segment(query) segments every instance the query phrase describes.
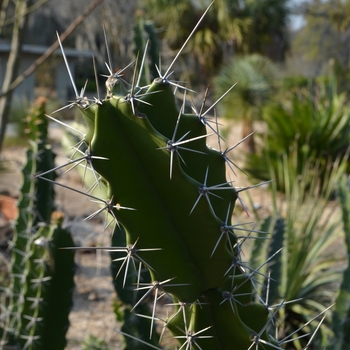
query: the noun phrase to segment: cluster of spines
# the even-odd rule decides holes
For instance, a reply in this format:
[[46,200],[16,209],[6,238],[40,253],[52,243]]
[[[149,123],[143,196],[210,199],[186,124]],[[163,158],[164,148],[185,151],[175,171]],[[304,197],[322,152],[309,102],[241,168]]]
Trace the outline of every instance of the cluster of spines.
[[[86,168],[94,173],[95,186],[99,186],[99,182],[107,183],[106,198],[99,199],[90,194],[85,194],[90,198],[102,202],[104,208],[115,220],[117,226],[126,230],[126,247],[105,247],[111,251],[126,251],[124,285],[131,260],[137,260],[148,268],[152,282],[144,284],[138,281],[135,290],[146,292],[133,308],[138,306],[147,295],[154,294],[151,321],[151,331],[156,318],[156,302],[164,294],[170,295],[174,301],[175,313],[163,322],[182,344],[180,349],[232,348],[233,343],[236,350],[259,349],[282,349],[290,338],[272,339],[269,334],[271,329],[278,328],[275,317],[283,303],[272,308],[256,294],[256,276],[269,259],[253,270],[242,261],[241,255],[242,245],[251,234],[237,236],[235,230],[250,231],[230,222],[236,198],[242,203],[239,193],[250,188],[235,188],[226,179],[226,167],[236,166],[228,156],[229,152],[239,144],[222,151],[216,119],[210,119],[207,114],[214,109],[219,100],[203,113],[207,92],[199,111],[193,108],[194,114],[185,114],[183,106],[179,111],[176,105],[175,91],[179,89],[190,90],[171,80],[171,70],[177,58],[200,23],[200,20],[164,74],[157,68],[159,75],[152,84],[145,87],[139,86],[143,62],[138,77],[136,67],[130,86],[122,77],[123,69],[114,74],[109,53],[107,67],[109,72],[106,83],[106,99],[98,97],[90,101],[84,98],[84,88],[79,95],[70,73],[77,99],[73,104],[78,106],[88,126],[88,130],[79,146],[85,143],[86,151],[77,161],[86,160]],[[207,128],[218,137],[219,151],[206,147]],[[68,62],[63,54],[69,72]]]

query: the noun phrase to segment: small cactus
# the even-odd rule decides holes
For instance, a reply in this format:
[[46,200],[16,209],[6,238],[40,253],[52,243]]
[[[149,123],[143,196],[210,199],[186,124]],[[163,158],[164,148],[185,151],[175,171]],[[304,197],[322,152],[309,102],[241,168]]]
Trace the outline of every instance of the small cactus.
[[[17,345],[22,349],[50,349],[57,350],[64,349],[66,344],[65,335],[69,325],[68,314],[72,304],[72,292],[74,285],[74,255],[72,251],[63,251],[58,248],[73,246],[71,235],[62,228],[62,218],[53,219],[54,196],[53,183],[41,181],[34,176],[52,168],[54,164],[54,155],[47,143],[47,119],[45,115],[45,101],[40,99],[35,104],[33,110],[27,119],[30,139],[30,147],[27,151],[27,160],[23,168],[23,181],[18,206],[19,212],[12,241],[11,280],[9,288],[5,290],[7,298],[6,312],[2,315],[1,324],[3,345],[7,343]],[[53,181],[55,177],[54,172],[50,172],[49,179]]]
[[349,265],[350,257],[350,202],[349,185],[347,177],[344,175],[340,180],[338,188],[339,200],[342,208],[343,224],[347,254],[347,267],[344,271],[343,278],[335,303],[335,308],[333,314],[333,324],[334,340],[331,349],[338,350],[345,350],[350,348],[350,263]]

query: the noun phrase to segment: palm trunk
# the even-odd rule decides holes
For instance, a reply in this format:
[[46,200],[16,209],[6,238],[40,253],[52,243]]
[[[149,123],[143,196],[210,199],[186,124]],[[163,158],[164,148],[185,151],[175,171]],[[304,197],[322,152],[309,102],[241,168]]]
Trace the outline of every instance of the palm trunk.
[[[242,131],[242,139],[246,137],[254,131],[252,118],[245,118],[244,120],[243,118]],[[254,134],[252,134],[244,143],[246,144],[247,150],[247,151],[251,153],[255,153],[256,149],[255,141],[254,138]]]

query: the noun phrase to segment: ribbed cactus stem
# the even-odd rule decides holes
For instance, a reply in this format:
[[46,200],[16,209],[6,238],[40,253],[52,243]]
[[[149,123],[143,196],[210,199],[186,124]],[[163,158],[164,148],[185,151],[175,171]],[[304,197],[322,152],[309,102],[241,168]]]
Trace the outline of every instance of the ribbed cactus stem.
[[[11,280],[8,290],[8,312],[3,328],[5,332],[4,337],[11,344],[18,344],[21,349],[38,350],[44,349],[63,350],[66,344],[65,335],[69,324],[68,315],[72,302],[72,290],[74,286],[74,253],[70,251],[59,251],[60,248],[74,245],[70,234],[62,228],[62,219],[53,221],[52,215],[54,203],[54,192],[52,183],[38,179],[35,175],[50,170],[54,167],[54,155],[47,143],[47,131],[48,123],[45,114],[45,100],[39,99],[34,106],[27,118],[30,146],[27,152],[27,159],[22,171],[23,179],[18,206],[19,212],[12,241]],[[55,173],[51,172],[47,175],[53,182],[55,178]]]
[[[232,169],[232,162],[226,154],[236,146],[222,151],[216,118],[209,116],[226,93],[205,111],[206,93],[200,110],[193,109],[193,113],[185,113],[186,95],[189,89],[170,79],[174,64],[209,9],[210,5],[164,74],[157,66],[158,77],[150,85],[142,86],[141,71],[144,71],[144,59],[136,59],[141,62],[140,69],[136,63],[131,83],[124,82],[122,74],[127,67],[114,73],[109,53],[107,66],[106,95],[104,99],[86,100],[82,104],[83,90],[74,103],[82,114],[88,129],[82,140],[84,145],[78,151],[85,154],[78,162],[84,159],[95,180],[96,188],[101,182],[106,188],[105,198],[96,198],[93,192],[87,196],[102,203],[102,210],[107,210],[115,222],[115,234],[125,235],[125,250],[115,247],[107,248],[124,254],[125,274],[134,274],[131,260],[140,262],[149,272],[148,281],[137,281],[135,291],[139,296],[132,309],[138,308],[148,296],[153,300],[150,318],[150,335],[157,318],[157,302],[164,293],[171,298],[175,311],[164,322],[179,342],[182,349],[209,349],[246,350],[262,346],[266,349],[280,349],[278,342],[269,338],[267,334],[271,324],[269,307],[256,297],[255,276],[268,260],[255,269],[248,268],[241,259],[242,241],[236,234],[231,218],[239,193],[246,189],[237,189],[226,177],[227,168]],[[206,146],[208,137],[218,138],[219,151]],[[184,90],[181,108],[174,90]],[[129,276],[119,273],[119,277],[126,286]],[[114,244],[120,244],[122,237],[113,237]]]
[[[150,270],[151,282],[141,288],[157,296],[167,292],[180,305],[186,305],[186,325],[182,312],[177,312],[166,324],[182,344],[193,341],[193,345],[205,349],[219,348],[229,349],[234,342],[238,349],[248,349],[251,344],[251,334],[258,334],[267,322],[268,312],[265,306],[252,303],[253,288],[251,282],[252,275],[246,275],[232,263],[239,258],[238,240],[230,229],[229,235],[222,235],[222,226],[232,227],[230,219],[238,193],[226,179],[225,160],[221,152],[208,148],[205,141],[206,133],[205,125],[197,115],[183,115],[177,108],[170,84],[156,80],[134,106],[123,97],[115,94],[96,107],[94,133],[89,149],[94,156],[93,167],[109,184],[109,197],[113,204],[113,214],[119,223],[126,229],[126,245],[135,245],[140,251],[140,256]],[[257,318],[240,317],[239,312],[246,313],[256,313]],[[160,248],[152,253],[146,251],[154,248]],[[232,298],[226,298],[233,289]],[[227,329],[237,329],[229,333]],[[260,337],[265,338],[265,331]]]

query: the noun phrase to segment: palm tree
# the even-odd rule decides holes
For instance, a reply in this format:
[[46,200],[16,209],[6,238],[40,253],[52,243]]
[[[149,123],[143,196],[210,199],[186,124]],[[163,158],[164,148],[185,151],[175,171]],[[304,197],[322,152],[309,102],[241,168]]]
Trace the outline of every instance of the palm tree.
[[[249,29],[252,23],[251,19],[245,15],[245,11],[244,6],[241,1],[235,0],[216,0],[212,7],[201,23],[193,37],[187,45],[186,52],[192,53],[199,64],[201,76],[218,68],[225,56],[229,55],[242,45],[245,36],[249,34]],[[195,25],[209,4],[209,1],[174,0],[145,0],[143,3],[146,16],[152,19],[161,30],[162,37],[167,43],[172,50],[178,50],[186,39],[189,33]]]
[[245,39],[245,44],[247,48],[246,53],[259,53],[270,58],[271,60],[280,62],[284,61],[285,55],[289,48],[289,43],[287,27],[288,27],[288,21],[291,11],[287,5],[288,0],[246,0],[246,15],[252,18],[252,24],[250,33]]
[[[220,96],[231,87],[234,83],[238,82],[234,89],[221,101],[221,114],[226,118],[243,121],[243,133],[242,138],[244,138],[253,132],[253,123],[261,118],[261,111],[263,106],[270,98],[274,90],[276,67],[269,59],[258,54],[233,57],[228,64],[223,67],[219,73],[214,79],[214,90],[216,97]],[[248,140],[248,148],[250,152],[255,152],[255,143],[252,135]]]
[[[187,51],[194,55],[201,69],[201,73],[215,72],[219,69],[221,64],[236,53],[246,54],[255,53],[260,53],[269,57],[273,60],[282,61],[289,46],[286,32],[288,16],[290,12],[287,6],[287,0],[248,0],[244,1],[236,0],[216,0],[187,47]],[[190,0],[145,0],[143,2],[145,15],[151,18],[162,31],[162,36],[167,42],[171,49],[178,50],[210,2],[209,0],[196,1]]]

